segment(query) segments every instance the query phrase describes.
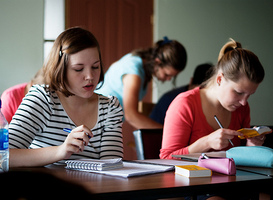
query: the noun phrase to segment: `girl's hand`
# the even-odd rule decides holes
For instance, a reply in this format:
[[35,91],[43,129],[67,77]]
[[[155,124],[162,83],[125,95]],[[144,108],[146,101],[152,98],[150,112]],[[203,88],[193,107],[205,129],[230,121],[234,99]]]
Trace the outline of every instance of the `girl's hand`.
[[266,136],[264,135],[259,135],[261,136],[251,137],[253,138],[248,138],[247,141],[246,146],[262,146],[266,138]]
[[233,130],[227,129],[218,129],[207,136],[208,142],[209,145],[211,149],[218,150],[224,149],[224,148],[228,147],[229,143],[229,138],[230,140],[234,138],[234,136],[243,135],[242,133]]
[[[266,134],[262,135],[258,136],[255,137],[249,138],[247,140],[246,146],[262,146],[266,138]],[[272,129],[271,132],[267,133],[267,134],[272,133]],[[257,126],[252,127],[255,128],[257,128]]]
[[84,150],[84,146],[87,146],[89,141],[89,137],[93,137],[93,135],[89,128],[84,125],[81,125],[71,131],[71,133],[69,133],[66,139],[63,144],[58,147],[58,153],[61,158],[59,159],[67,159],[74,153],[78,153],[83,151]]

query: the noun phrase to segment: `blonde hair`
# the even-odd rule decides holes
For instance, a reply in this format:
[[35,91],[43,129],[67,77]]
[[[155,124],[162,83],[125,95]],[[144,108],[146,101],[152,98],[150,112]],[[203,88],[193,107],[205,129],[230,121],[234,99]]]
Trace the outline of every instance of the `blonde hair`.
[[219,53],[218,60],[217,64],[215,66],[213,71],[212,76],[209,80],[203,83],[201,87],[205,87],[213,81],[219,70],[221,70],[225,78],[232,81],[237,82],[243,75],[247,77],[250,81],[258,84],[262,82],[265,73],[264,69],[259,60],[257,56],[252,52],[246,49],[242,48],[241,43],[237,42],[231,38],[230,41],[225,44],[221,49]]

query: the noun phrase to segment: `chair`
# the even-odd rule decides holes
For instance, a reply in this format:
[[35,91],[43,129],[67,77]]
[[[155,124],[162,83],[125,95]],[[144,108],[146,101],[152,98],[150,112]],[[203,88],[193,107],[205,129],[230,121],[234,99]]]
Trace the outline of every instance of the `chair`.
[[138,129],[140,130],[133,131],[136,147],[137,157],[138,160],[151,159],[159,159],[159,155],[161,147],[162,139],[163,129]]

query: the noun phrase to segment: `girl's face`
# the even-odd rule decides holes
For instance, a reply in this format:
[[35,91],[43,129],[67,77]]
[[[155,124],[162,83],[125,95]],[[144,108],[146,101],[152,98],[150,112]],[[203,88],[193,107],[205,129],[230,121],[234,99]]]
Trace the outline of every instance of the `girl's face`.
[[96,47],[94,48],[88,48],[76,53],[69,56],[67,71],[67,79],[68,83],[67,87],[69,91],[79,97],[85,98],[89,98],[92,96],[97,85],[100,77],[101,70],[101,66],[100,62],[98,49]]
[[218,91],[218,99],[222,106],[227,110],[231,112],[236,110],[237,109],[242,106],[245,106],[250,95],[254,94],[259,84],[251,82],[246,76],[241,76],[241,78],[236,82],[226,79],[223,74],[221,74],[217,76]]
[[171,80],[172,78],[172,77],[176,76],[179,72],[176,70],[171,66],[166,66],[162,67],[158,66],[155,66],[155,75],[159,81],[163,81],[162,82]]

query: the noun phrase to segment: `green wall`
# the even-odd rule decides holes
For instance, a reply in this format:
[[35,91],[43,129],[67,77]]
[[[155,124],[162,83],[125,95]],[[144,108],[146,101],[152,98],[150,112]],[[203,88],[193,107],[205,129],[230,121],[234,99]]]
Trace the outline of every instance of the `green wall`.
[[29,81],[42,66],[43,60],[43,20],[44,0],[0,0],[0,76],[0,95],[7,88],[17,84]]
[[[181,42],[187,50],[188,54],[188,62],[185,70],[178,75],[177,82],[178,86],[183,85],[188,83],[195,67],[199,64],[206,62],[216,63],[220,48],[227,42],[230,37],[242,43],[243,47],[252,51],[258,56],[266,71],[266,75],[255,94],[250,97],[249,101],[251,109],[251,124],[257,124],[273,125],[273,107],[272,103],[273,97],[273,77],[272,79],[273,71],[272,61],[273,33],[273,1],[265,0],[231,0],[227,1],[221,0],[155,0],[154,33],[154,40],[156,41],[166,35],[171,39],[175,39]],[[172,88],[171,83],[157,83],[155,87],[157,89],[153,99],[158,98],[164,93]]]

